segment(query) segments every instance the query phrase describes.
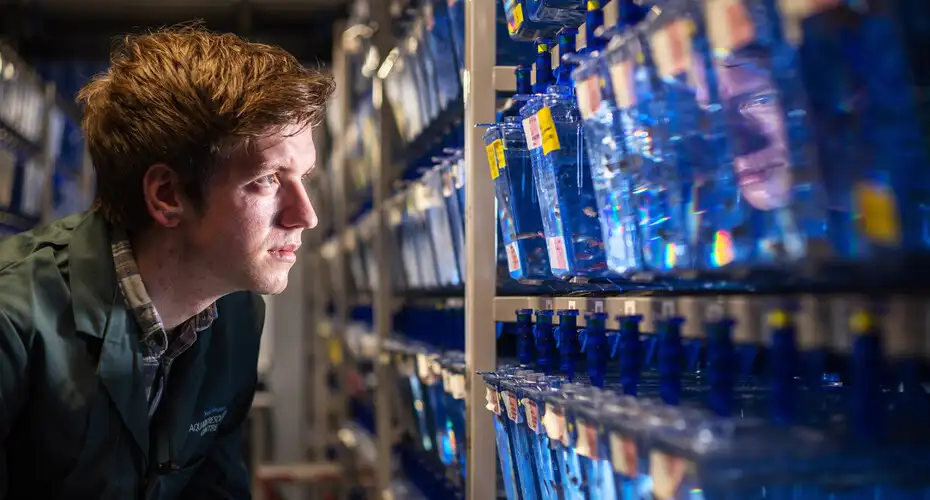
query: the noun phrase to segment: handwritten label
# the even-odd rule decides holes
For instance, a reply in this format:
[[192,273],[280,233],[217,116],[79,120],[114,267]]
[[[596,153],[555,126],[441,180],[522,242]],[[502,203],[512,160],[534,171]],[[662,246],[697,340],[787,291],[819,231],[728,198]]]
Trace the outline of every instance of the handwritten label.
[[638,452],[636,444],[633,440],[629,438],[616,433],[610,433],[610,447],[611,461],[614,467],[614,471],[629,478],[634,478],[639,475],[638,466]]
[[663,78],[670,79],[682,74],[688,74],[689,85],[695,86],[692,70],[692,35],[694,31],[693,22],[689,19],[678,19],[655,31],[650,37],[652,52],[658,75]]
[[549,254],[550,266],[553,270],[568,270],[567,254],[563,238],[559,236],[547,238],[547,249]]
[[516,242],[512,242],[506,246],[507,259],[509,272],[513,273],[520,270],[521,268]]
[[516,396],[513,392],[509,391],[504,391],[500,394],[504,402],[508,418],[514,422],[518,422],[519,420],[518,401]]
[[496,414],[497,415],[501,415],[500,402],[499,395],[497,391],[489,387],[486,390],[486,409]]
[[542,138],[539,124],[538,115],[534,114],[526,118],[522,121],[526,141],[528,150],[532,150],[537,148],[542,147]]
[[653,479],[653,493],[655,498],[659,500],[671,500],[675,498],[677,493],[683,482],[688,469],[688,465],[686,461],[680,457],[673,456],[659,451],[652,451],[650,454],[650,468],[649,472]]
[[706,19],[709,39],[712,47],[716,51],[722,51],[727,54],[735,49],[748,45],[755,37],[755,27],[749,12],[743,0],[707,0]]
[[523,399],[523,404],[525,409],[527,426],[536,434],[541,434],[543,429],[542,429],[538,406],[535,402],[529,399]]
[[550,403],[546,403],[545,412],[543,419],[543,424],[547,435],[551,440],[562,441],[563,435],[566,434],[565,425],[565,418],[562,409],[555,406]]
[[613,88],[617,105],[621,109],[627,109],[631,108],[637,104],[635,81],[634,73],[635,61],[628,59],[614,62],[609,69],[612,88]]
[[583,119],[588,119],[594,116],[600,105],[601,99],[600,77],[594,75],[582,80],[576,84],[576,94],[580,112]]
[[548,154],[552,152],[560,150],[560,144],[550,108],[546,106],[536,113],[542,141],[543,153]]

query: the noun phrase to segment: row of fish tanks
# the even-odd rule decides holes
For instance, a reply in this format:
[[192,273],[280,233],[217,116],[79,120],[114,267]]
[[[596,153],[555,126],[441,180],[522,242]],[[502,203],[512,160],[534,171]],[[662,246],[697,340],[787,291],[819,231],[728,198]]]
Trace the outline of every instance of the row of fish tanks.
[[[405,432],[404,463],[442,478],[431,498],[463,497],[468,443],[464,408],[468,390],[482,392],[495,427],[500,499],[930,499],[930,225],[930,72],[919,58],[930,51],[930,3],[917,0],[615,0],[620,21],[604,27],[604,3],[596,0],[504,0],[499,6],[498,63],[517,53],[516,93],[483,130],[488,174],[494,182],[498,235],[497,329],[498,369],[482,375],[484,387],[466,387],[464,316],[460,295],[467,265],[464,228],[466,173],[460,126],[385,205],[392,249],[391,290],[409,300],[396,316],[390,350],[398,407],[393,418]],[[390,99],[395,112],[426,127],[458,102],[461,85],[431,101],[430,71],[418,71],[417,44],[404,44],[397,71],[409,76]],[[359,217],[346,252],[354,288],[361,293],[377,289],[373,216]],[[355,319],[371,325],[371,308],[359,307]],[[586,48],[575,47],[579,28],[585,31]],[[408,145],[420,139],[413,132],[402,139]]]

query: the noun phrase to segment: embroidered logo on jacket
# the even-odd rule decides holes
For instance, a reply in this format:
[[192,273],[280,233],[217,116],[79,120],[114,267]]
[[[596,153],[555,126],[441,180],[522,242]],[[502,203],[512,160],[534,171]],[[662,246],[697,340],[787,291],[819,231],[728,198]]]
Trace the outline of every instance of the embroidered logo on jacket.
[[227,407],[223,406],[207,409],[203,415],[201,421],[191,424],[189,432],[199,434],[203,436],[209,433],[217,433],[218,427],[225,417],[227,413]]

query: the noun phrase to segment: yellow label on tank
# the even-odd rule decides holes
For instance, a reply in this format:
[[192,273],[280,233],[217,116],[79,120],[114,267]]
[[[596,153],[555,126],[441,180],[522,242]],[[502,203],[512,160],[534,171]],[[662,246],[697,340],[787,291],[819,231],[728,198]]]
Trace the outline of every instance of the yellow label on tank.
[[892,190],[887,187],[874,182],[865,181],[857,184],[854,190],[855,208],[859,215],[859,226],[862,233],[869,241],[879,244],[893,246],[900,244],[901,235],[899,215],[897,211],[896,199]]
[[596,10],[600,8],[601,6],[599,1],[597,0],[588,0],[587,3],[587,10],[590,11]]
[[541,135],[544,155],[551,152],[560,150],[560,144],[550,108],[546,106],[536,113]]
[[502,169],[506,167],[506,159],[504,155],[504,149],[503,144],[501,139],[496,139],[492,144],[493,148],[496,158],[498,170]]
[[518,3],[515,7],[512,14],[512,22],[508,23],[508,30],[510,35],[516,34],[519,30],[524,20],[522,5]]
[[496,179],[499,175],[499,170],[497,162],[497,158],[494,147],[494,143],[500,142],[499,139],[486,146],[486,151],[488,162],[490,167],[490,171],[492,180]]

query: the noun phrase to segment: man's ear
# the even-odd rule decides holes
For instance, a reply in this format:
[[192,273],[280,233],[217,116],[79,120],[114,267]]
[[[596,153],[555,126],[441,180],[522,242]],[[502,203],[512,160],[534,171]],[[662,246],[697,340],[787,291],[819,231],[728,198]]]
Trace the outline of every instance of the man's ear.
[[146,207],[149,214],[157,224],[163,227],[176,227],[181,221],[181,217],[184,212],[184,198],[180,179],[174,170],[166,164],[160,163],[149,167],[143,178],[143,191]]

